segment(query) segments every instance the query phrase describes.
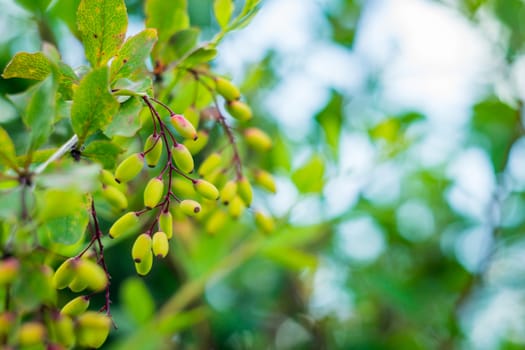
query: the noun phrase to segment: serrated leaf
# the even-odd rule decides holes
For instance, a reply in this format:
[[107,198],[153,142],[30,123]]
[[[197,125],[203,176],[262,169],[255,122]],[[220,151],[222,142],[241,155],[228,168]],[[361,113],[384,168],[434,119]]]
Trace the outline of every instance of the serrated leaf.
[[74,132],[78,135],[80,144],[82,144],[88,136],[107,126],[111,121],[111,119],[118,109],[119,105],[118,103],[109,91],[108,80],[108,71],[107,66],[93,70],[83,78],[75,92],[71,112],[72,125]]
[[226,28],[230,20],[234,10],[234,4],[232,0],[214,0],[214,13],[218,23],[221,28],[224,29]]
[[14,144],[6,130],[0,127],[0,164],[4,165],[13,169],[17,168],[16,163],[17,165],[16,158],[16,153]]
[[187,12],[187,0],[173,0],[169,1],[163,0],[147,0],[145,4],[146,23],[146,27],[151,28],[156,28],[158,32],[159,42],[165,42],[176,32],[186,28],[189,26],[189,18]]
[[77,243],[82,237],[86,229],[89,222],[89,214],[86,209],[82,210],[82,209],[73,214],[51,219],[40,225],[39,230],[40,231],[45,234],[55,243],[70,245]]
[[322,190],[324,182],[324,160],[318,155],[313,155],[308,162],[295,171],[292,175],[292,180],[296,186],[298,190],[302,193],[320,193]]
[[178,58],[182,57],[197,45],[198,39],[200,34],[200,30],[196,28],[187,28],[189,29],[182,30],[174,34],[169,40],[170,46],[174,51],[177,57]]
[[146,29],[126,40],[126,41],[114,59],[111,65],[110,78],[111,81],[120,77],[125,77],[132,73],[139,68],[144,65],[145,61],[149,55],[157,39],[157,33],[155,29]]
[[140,127],[139,113],[143,107],[140,99],[136,97],[132,97],[122,104],[120,105],[120,109],[104,132],[109,137],[120,136],[129,137],[134,136]]
[[37,13],[44,13],[51,1],[52,0],[15,0],[16,4],[17,3],[26,9],[32,12]]
[[99,162],[103,167],[105,169],[112,169],[115,167],[117,158],[119,154],[123,151],[119,146],[110,141],[98,140],[90,143],[89,144],[82,153],[84,157],[86,157],[91,160]]
[[[140,279],[136,277],[131,277],[124,282],[121,289],[121,298],[124,310],[137,325],[141,325],[150,320],[154,313],[155,309],[155,304],[152,296],[144,282]],[[140,302],[136,301],[140,300]]]
[[324,133],[326,142],[330,147],[334,155],[337,157],[342,124],[343,122],[343,96],[337,92],[333,91],[330,101],[328,103],[315,117],[316,122],[320,125]]
[[23,117],[24,124],[31,130],[30,141],[30,149],[35,150],[47,141],[52,131],[52,127],[55,118],[56,102],[56,95],[57,87],[52,76],[48,78],[36,86]]
[[93,67],[104,66],[118,51],[124,40],[128,23],[126,6],[123,0],[82,0],[78,8],[77,15],[77,26],[84,46],[87,59]]
[[36,80],[44,80],[51,72],[51,64],[48,58],[41,52],[34,53],[20,52],[15,55],[7,65],[2,74],[3,79],[20,78]]

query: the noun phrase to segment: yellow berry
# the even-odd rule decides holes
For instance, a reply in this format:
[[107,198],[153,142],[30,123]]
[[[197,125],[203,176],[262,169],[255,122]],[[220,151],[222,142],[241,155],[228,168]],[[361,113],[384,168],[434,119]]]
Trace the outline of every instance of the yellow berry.
[[211,216],[206,223],[206,224],[205,228],[207,233],[212,234],[214,234],[218,232],[226,223],[228,219],[228,217],[226,213],[220,210],[216,210]]
[[153,261],[153,254],[151,250],[151,248],[142,259],[140,262],[136,262],[134,263],[135,267],[136,270],[139,275],[144,276],[148,274],[151,270]]
[[162,154],[163,146],[162,139],[160,135],[155,134],[149,136],[146,141],[144,147],[144,155],[146,163],[148,167],[152,168],[156,166]]
[[13,282],[19,272],[20,266],[19,260],[13,257],[11,257],[0,261],[0,286],[9,284]]
[[136,153],[129,156],[120,163],[117,168],[115,172],[115,179],[118,183],[122,183],[130,181],[138,175],[142,169],[144,164],[144,155]]
[[201,179],[194,181],[194,187],[197,192],[204,197],[208,199],[214,200],[218,199],[219,195],[219,192],[217,188],[211,183],[205,180]]
[[258,227],[265,233],[269,233],[273,232],[275,228],[275,224],[273,218],[267,216],[261,212],[256,210],[255,215],[255,222]]
[[74,278],[76,273],[75,269],[76,269],[76,258],[69,258],[62,263],[58,268],[54,274],[52,282],[56,289],[61,289],[65,288],[72,282]]
[[76,292],[74,293],[80,292],[84,290],[88,287],[88,282],[87,280],[83,278],[78,278],[80,277],[76,276],[74,278],[68,286],[69,287],[71,291]]
[[75,317],[85,312],[89,306],[89,299],[84,296],[78,296],[70,301],[65,305],[62,308],[60,312],[61,314],[66,315],[71,317]]
[[145,188],[144,193],[144,204],[146,208],[152,208],[156,206],[160,201],[162,197],[164,190],[164,183],[162,179],[156,178],[152,178],[148,183]]
[[172,156],[174,161],[178,168],[184,172],[188,173],[192,171],[194,167],[194,161],[192,156],[188,149],[184,145],[180,143],[172,147]]
[[180,197],[185,198],[194,197],[196,194],[195,190],[193,186],[192,182],[184,178],[173,178],[172,181],[172,189],[177,196]]
[[230,81],[229,80],[222,77],[216,77],[215,80],[217,93],[224,97],[227,101],[239,100],[240,96],[240,92],[238,88]]
[[46,334],[46,330],[43,324],[36,322],[28,322],[21,325],[18,332],[18,337],[17,335],[19,345],[23,347],[26,346],[31,346],[39,344],[43,342]]
[[168,238],[165,232],[159,231],[154,234],[152,240],[152,250],[154,255],[158,257],[164,258],[168,254],[169,248]]
[[203,177],[210,174],[211,173],[220,167],[222,163],[222,158],[220,154],[221,153],[215,152],[207,156],[206,158],[201,164],[198,170],[198,174]]
[[105,185],[107,186],[103,186],[102,193],[103,196],[107,201],[110,205],[118,209],[119,210],[123,210],[127,208],[128,206],[128,201],[126,196],[119,190],[115,187]]
[[241,198],[248,207],[250,206],[253,198],[253,191],[250,183],[246,177],[242,177],[238,182],[238,193]]
[[235,219],[239,218],[242,214],[244,211],[246,207],[243,201],[239,196],[235,196],[231,201],[228,208],[229,214]]
[[178,114],[174,114],[170,116],[171,122],[176,131],[184,138],[189,139],[196,140],[198,137],[195,127],[182,115]]
[[90,260],[83,259],[79,259],[77,266],[76,272],[77,272],[76,278],[86,281],[87,287],[96,292],[103,290],[107,286],[108,282],[108,278],[106,273],[102,267],[96,263]]
[[256,183],[257,184],[270,192],[275,193],[277,192],[275,181],[272,175],[268,172],[264,170],[257,170],[254,175],[254,179]]
[[179,205],[180,208],[183,213],[189,216],[194,216],[201,212],[201,207],[199,203],[197,201],[189,199],[184,199],[186,200],[181,201]]
[[138,226],[139,222],[138,217],[135,212],[128,212],[119,218],[111,227],[109,231],[109,236],[112,238],[116,238],[123,234],[131,231],[134,227]]
[[272,139],[266,133],[259,129],[254,127],[250,127],[244,131],[244,136],[246,141],[248,145],[261,152],[265,152],[269,150],[272,146]]
[[110,318],[106,315],[92,311],[88,311],[77,318],[77,328],[76,332],[78,345],[82,347],[95,348],[99,348],[105,341],[109,333],[111,322]]
[[230,101],[226,102],[226,108],[228,112],[229,112],[231,116],[240,121],[246,121],[251,119],[252,117],[252,111],[250,107],[245,103],[237,100],[233,100],[235,101]]
[[53,340],[62,345],[68,348],[73,346],[75,342],[74,324],[72,319],[68,316],[63,314],[58,314],[51,319],[50,325],[51,336]]
[[224,204],[227,204],[236,196],[237,192],[237,182],[232,180],[230,180],[224,185],[220,192],[220,196],[221,200]]
[[165,232],[166,235],[168,239],[171,239],[173,235],[173,219],[172,215],[168,210],[167,212],[163,212],[160,214],[158,223],[159,231]]
[[151,252],[152,242],[151,236],[147,233],[143,233],[137,237],[133,245],[132,250],[132,257],[135,262],[139,263]]

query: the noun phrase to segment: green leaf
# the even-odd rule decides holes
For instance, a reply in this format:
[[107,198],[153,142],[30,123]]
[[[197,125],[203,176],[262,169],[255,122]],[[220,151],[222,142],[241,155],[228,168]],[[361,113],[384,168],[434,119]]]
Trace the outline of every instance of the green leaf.
[[221,28],[224,29],[226,28],[230,20],[234,10],[234,4],[232,0],[214,0],[214,13],[218,23]]
[[112,81],[120,77],[126,77],[142,66],[149,55],[157,39],[157,33],[155,29],[146,29],[127,40],[119,51],[112,63],[111,67],[110,76]]
[[336,91],[332,91],[332,95],[330,100],[326,106],[315,117],[316,122],[320,125],[324,133],[327,144],[329,145],[335,157],[337,157],[339,145],[342,124],[343,122],[343,107],[344,109],[343,100],[343,96]]
[[45,234],[55,243],[70,245],[77,243],[82,237],[86,229],[89,222],[89,214],[86,208],[79,210],[73,214],[66,216],[59,217],[51,219],[43,223],[39,227],[39,231]]
[[90,143],[81,154],[91,160],[97,161],[102,165],[104,169],[112,169],[115,167],[118,155],[123,151],[119,146],[110,141],[98,140]]
[[199,64],[206,63],[210,61],[215,58],[217,54],[217,50],[216,49],[211,47],[207,48],[203,47],[199,48],[193,52],[184,60],[184,64],[190,66],[194,66]]
[[323,181],[324,173],[324,160],[318,155],[312,156],[308,162],[298,169],[292,174],[292,180],[296,186],[298,190],[302,193],[319,193],[322,191],[324,180]]
[[124,282],[121,288],[121,299],[125,311],[137,325],[141,325],[150,320],[154,313],[155,309],[155,304],[151,294],[142,280],[136,277],[131,277]]
[[78,135],[80,144],[82,144],[88,136],[107,126],[118,109],[119,105],[112,95],[109,91],[108,82],[108,71],[107,66],[94,70],[87,74],[82,80],[75,93],[71,113],[72,125],[74,132]]
[[91,65],[94,67],[104,66],[118,51],[124,40],[128,23],[126,6],[123,0],[82,0],[78,8],[77,15],[77,24],[85,50],[86,56]]
[[120,105],[120,109],[106,129],[104,133],[109,137],[119,136],[130,137],[135,135],[140,128],[139,114],[143,107],[139,97],[132,97],[122,104]]
[[306,268],[315,269],[318,263],[317,256],[295,249],[287,247],[288,248],[283,248],[279,247],[270,249],[262,250],[262,254],[266,257],[271,259],[281,264],[286,267],[297,270],[302,270]]
[[56,95],[57,87],[52,76],[35,86],[35,90],[30,100],[26,110],[22,118],[25,124],[31,131],[29,142],[30,142],[30,149],[34,150],[38,148],[47,141],[52,131],[52,126],[55,118],[56,102]]
[[17,3],[26,9],[34,13],[44,13],[49,5],[51,1],[52,0],[15,0],[16,4]]
[[147,0],[145,4],[146,23],[146,27],[151,28],[156,28],[158,31],[159,42],[165,42],[176,32],[186,28],[189,26],[189,18],[187,12],[187,0],[173,0],[169,1],[163,0]]
[[0,164],[4,165],[13,169],[17,168],[16,163],[17,165],[16,158],[16,153],[14,144],[6,130],[0,127]]
[[38,212],[37,217],[39,221],[44,222],[57,218],[73,215],[86,208],[86,196],[79,191],[71,188],[65,189],[52,188],[42,192],[36,192]]
[[196,28],[191,28],[182,30],[173,35],[169,40],[170,46],[174,51],[177,57],[178,58],[182,57],[197,45],[198,39],[200,34],[200,30]]
[[34,53],[20,52],[15,55],[7,65],[2,74],[3,79],[20,78],[36,80],[44,80],[51,72],[51,64],[48,58],[41,52]]

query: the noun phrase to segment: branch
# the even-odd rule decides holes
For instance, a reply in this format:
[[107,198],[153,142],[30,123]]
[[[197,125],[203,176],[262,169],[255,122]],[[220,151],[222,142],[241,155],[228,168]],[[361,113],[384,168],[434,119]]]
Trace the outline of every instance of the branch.
[[37,167],[33,173],[35,175],[37,175],[43,172],[47,167],[47,166],[67,153],[77,144],[78,140],[78,136],[75,134],[65,143],[47,160],[43,163]]

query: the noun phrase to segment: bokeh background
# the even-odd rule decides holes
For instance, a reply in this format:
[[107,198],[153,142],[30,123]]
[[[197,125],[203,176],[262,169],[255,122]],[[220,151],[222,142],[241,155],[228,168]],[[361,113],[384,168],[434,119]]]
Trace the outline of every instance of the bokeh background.
[[[128,248],[110,247],[108,262],[115,283],[113,312],[120,331],[113,332],[106,348],[155,349],[154,332],[145,326],[154,313],[177,291],[187,292],[193,281],[202,282],[191,304],[173,319],[171,346],[192,349],[522,349],[525,345],[525,148],[522,99],[525,95],[525,1],[516,0],[264,0],[253,23],[223,40],[213,70],[232,76],[255,111],[255,124],[273,135],[274,149],[264,156],[264,164],[276,174],[278,193],[270,196],[257,191],[256,200],[278,219],[278,227],[268,244],[251,252],[250,246],[235,255],[225,269],[221,264],[239,242],[239,232],[249,236],[253,230],[246,222],[229,225],[221,237],[212,238],[181,230],[181,243],[170,263],[157,268],[145,279],[136,278],[128,258]],[[13,0],[0,0],[0,68],[18,51],[38,51],[44,39],[57,45],[65,61],[74,67],[85,64],[82,47],[72,33],[77,0],[54,0],[46,14],[34,14]],[[202,28],[202,40],[210,39],[218,29],[213,17],[211,0],[188,0],[192,25]],[[18,114],[6,96],[25,90],[29,82],[0,80],[0,122],[7,130]],[[143,28],[143,1],[129,0],[130,36]]]

